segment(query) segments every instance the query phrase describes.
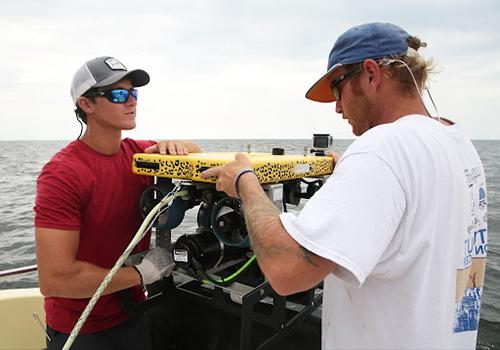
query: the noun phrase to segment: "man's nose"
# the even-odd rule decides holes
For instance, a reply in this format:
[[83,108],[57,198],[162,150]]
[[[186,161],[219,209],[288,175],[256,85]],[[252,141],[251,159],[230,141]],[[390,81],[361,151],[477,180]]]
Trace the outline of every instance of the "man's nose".
[[336,101],[335,109],[336,113],[337,113],[341,114],[343,110],[342,107],[342,102],[339,100]]
[[133,97],[131,93],[129,93],[129,95],[125,103],[126,105],[130,106],[134,106],[138,103],[137,102],[136,98]]

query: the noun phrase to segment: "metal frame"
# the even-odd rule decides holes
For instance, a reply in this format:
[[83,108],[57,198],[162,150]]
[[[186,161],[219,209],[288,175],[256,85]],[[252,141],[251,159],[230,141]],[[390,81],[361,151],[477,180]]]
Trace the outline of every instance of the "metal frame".
[[[322,304],[322,284],[318,285],[301,295],[301,300],[293,300],[294,296],[286,297],[278,295],[267,281],[255,287],[249,292],[243,296],[241,305],[233,302],[226,291],[217,285],[213,290],[202,287],[200,281],[192,280],[176,286],[177,290],[204,306],[221,310],[241,317],[240,334],[240,350],[256,350],[267,349],[281,341],[306,319],[315,310]],[[272,335],[255,345],[256,340],[254,328],[258,324],[265,326],[272,330]],[[300,307],[300,310],[294,310],[290,307],[290,303]]]

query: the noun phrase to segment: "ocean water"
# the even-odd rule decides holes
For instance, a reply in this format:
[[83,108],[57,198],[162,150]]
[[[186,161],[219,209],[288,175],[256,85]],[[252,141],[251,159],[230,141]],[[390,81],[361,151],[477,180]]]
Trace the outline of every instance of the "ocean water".
[[[66,145],[68,141],[0,141],[0,271],[3,270],[35,264],[35,256],[33,222],[33,206],[36,188],[36,179],[42,167],[58,150]],[[500,140],[482,140],[474,142],[486,169],[488,196],[488,228],[489,236],[487,266],[482,299],[481,316],[479,331],[478,349],[500,349]],[[247,151],[249,146],[252,151],[269,152],[274,147],[284,148],[287,154],[303,154],[305,147],[310,147],[310,140],[196,140],[205,151]],[[36,272],[28,274],[0,279],[0,289],[32,287],[37,286]],[[186,217],[179,230],[192,231],[196,225],[196,212],[192,210],[186,213]],[[339,152],[343,152],[353,140],[335,140],[334,149]]]

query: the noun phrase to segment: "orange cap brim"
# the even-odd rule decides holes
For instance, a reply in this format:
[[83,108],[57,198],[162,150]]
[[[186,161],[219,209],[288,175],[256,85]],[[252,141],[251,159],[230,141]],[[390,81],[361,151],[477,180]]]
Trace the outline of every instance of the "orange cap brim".
[[335,65],[326,73],[315,83],[311,87],[306,93],[305,97],[311,100],[319,102],[332,102],[336,101],[335,96],[331,90],[330,84],[332,80],[332,75],[343,65],[339,63],[339,64]]

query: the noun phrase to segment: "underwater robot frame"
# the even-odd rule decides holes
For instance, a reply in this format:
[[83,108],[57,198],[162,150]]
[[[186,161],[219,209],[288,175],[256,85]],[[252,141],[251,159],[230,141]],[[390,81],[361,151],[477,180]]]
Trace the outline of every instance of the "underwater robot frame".
[[[167,210],[161,213],[153,224],[157,245],[171,250],[177,266],[169,283],[163,283],[157,294],[168,293],[165,289],[173,288],[201,305],[237,315],[241,319],[239,345],[241,350],[270,348],[281,341],[316,310],[322,304],[322,283],[307,291],[286,297],[278,295],[272,288],[260,270],[252,250],[244,219],[241,201],[215,189],[215,178],[201,179],[200,173],[209,168],[226,164],[234,159],[235,153],[195,153],[184,156],[152,154],[135,154],[133,161],[133,170],[135,174],[155,177],[154,185],[145,190],[141,197],[140,207],[144,216],[166,196],[181,189],[184,194],[174,200]],[[246,153],[263,188],[271,201],[282,211],[287,211],[287,205],[297,206],[301,200],[310,198],[323,184],[333,170],[333,159],[323,154],[324,143],[320,143],[321,148],[312,149],[313,155],[284,155],[283,149],[273,149],[272,154],[262,153]],[[197,208],[197,227],[194,232],[178,234],[175,230],[183,222],[186,211]],[[257,337],[254,331],[256,323],[270,330],[264,339]],[[328,136],[321,133],[322,141]]]

